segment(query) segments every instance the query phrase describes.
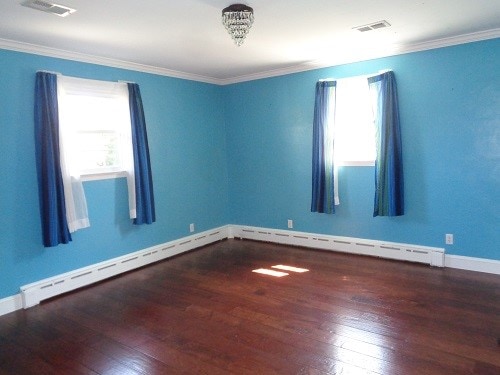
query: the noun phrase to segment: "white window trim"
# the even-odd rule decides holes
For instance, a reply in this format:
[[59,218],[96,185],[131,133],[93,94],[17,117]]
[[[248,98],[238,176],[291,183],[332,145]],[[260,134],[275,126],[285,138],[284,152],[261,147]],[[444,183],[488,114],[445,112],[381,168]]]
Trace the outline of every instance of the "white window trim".
[[[342,159],[337,158],[337,155],[335,155],[334,160],[335,165],[342,166],[358,167],[367,166],[374,166],[375,162],[376,154],[374,154],[373,159],[363,160],[359,160],[355,158],[351,159],[350,158]],[[361,81],[366,81],[369,76],[363,75],[359,76],[355,76],[342,78],[336,80],[337,84],[337,98],[340,92],[341,95],[340,88],[341,84],[343,85],[349,82],[355,81],[361,83]],[[368,94],[368,82],[366,82],[366,94]],[[357,155],[363,157],[367,157],[367,155]],[[373,138],[373,146],[375,146],[375,141]],[[367,111],[371,109],[366,108]],[[338,113],[336,110],[336,117]],[[338,124],[335,125],[338,126]]]
[[[58,102],[65,96],[59,94],[70,92],[73,90],[77,93],[87,91],[92,94],[102,95],[106,96],[120,94],[120,100],[126,103],[127,110],[122,113],[127,113],[123,119],[126,123],[121,130],[122,143],[121,164],[119,168],[104,168],[104,170],[79,170],[75,168],[69,168],[67,172],[67,179],[78,182],[80,188],[82,181],[89,181],[111,179],[126,177],[127,181],[130,219],[136,218],[135,176],[131,135],[132,131],[130,123],[130,119],[128,98],[129,94],[126,82],[117,82],[99,81],[73,77],[58,75]],[[85,196],[81,187],[82,202],[81,206],[87,211]],[[65,144],[64,139],[61,144]]]
[[[128,105],[128,90],[125,82],[115,82],[92,80],[88,79],[64,76],[60,75],[58,79],[63,82],[64,91],[70,93],[75,92],[79,94],[83,92],[87,92],[92,95],[115,96],[119,92],[124,95],[123,90],[127,90],[127,107]],[[130,147],[128,142],[122,143],[121,156],[124,158],[119,167],[113,167],[98,169],[72,171],[79,176],[82,181],[86,181],[124,177],[128,176],[128,173],[132,173],[133,165],[130,126],[126,126],[126,132],[120,135],[130,139]],[[127,121],[130,122],[130,117]],[[125,153],[122,152],[126,149]]]
[[[335,160],[334,162],[336,166],[345,167],[374,167],[376,160],[369,160],[365,161],[361,160],[362,161],[356,160],[344,160],[340,161]],[[365,75],[351,76],[339,78],[332,78],[320,79],[320,81],[336,81],[338,82],[342,80],[357,79],[367,79],[374,76],[382,74],[386,72],[391,71],[391,69],[384,69],[380,70],[376,73],[369,74]]]

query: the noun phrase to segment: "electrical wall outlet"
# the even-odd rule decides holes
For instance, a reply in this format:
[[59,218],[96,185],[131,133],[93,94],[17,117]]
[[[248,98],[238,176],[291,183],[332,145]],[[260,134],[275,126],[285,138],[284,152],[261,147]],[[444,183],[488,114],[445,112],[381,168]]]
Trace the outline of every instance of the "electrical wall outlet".
[[288,220],[287,224],[289,229],[292,229],[293,227],[293,220],[289,219]]
[[448,245],[453,245],[454,241],[453,234],[446,234],[445,237],[445,243]]
[[189,229],[191,233],[195,231],[195,227],[194,223],[191,223],[189,227]]

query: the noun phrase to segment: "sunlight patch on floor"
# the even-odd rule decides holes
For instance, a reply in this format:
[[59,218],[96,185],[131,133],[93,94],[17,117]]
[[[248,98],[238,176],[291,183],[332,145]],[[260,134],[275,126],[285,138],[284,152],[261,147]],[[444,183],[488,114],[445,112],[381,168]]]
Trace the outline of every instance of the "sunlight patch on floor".
[[[270,267],[274,269],[260,268],[252,271],[252,272],[278,277],[288,276],[289,274],[285,272],[281,272],[283,271],[287,271],[297,273],[302,273],[307,272],[310,270],[304,268],[300,268],[291,266],[283,265],[275,265]],[[282,271],[277,271],[275,269],[278,269]]]
[[289,274],[287,273],[273,270],[261,268],[260,269],[256,269],[251,272],[253,272],[268,275],[276,277],[281,277],[286,276]]
[[274,265],[276,266],[272,266],[272,268],[293,272],[300,273],[308,272],[309,270],[304,268],[300,268],[291,266],[283,265]]

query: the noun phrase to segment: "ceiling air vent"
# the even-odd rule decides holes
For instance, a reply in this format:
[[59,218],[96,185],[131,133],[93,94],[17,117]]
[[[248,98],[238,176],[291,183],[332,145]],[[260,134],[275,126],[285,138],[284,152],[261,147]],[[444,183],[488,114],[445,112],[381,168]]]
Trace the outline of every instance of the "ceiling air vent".
[[63,17],[75,12],[76,10],[68,7],[40,0],[29,0],[20,4],[23,6],[42,11],[54,14],[58,16]]
[[361,32],[364,32],[374,30],[391,26],[387,21],[383,20],[382,21],[378,21],[367,25],[358,26],[353,28]]

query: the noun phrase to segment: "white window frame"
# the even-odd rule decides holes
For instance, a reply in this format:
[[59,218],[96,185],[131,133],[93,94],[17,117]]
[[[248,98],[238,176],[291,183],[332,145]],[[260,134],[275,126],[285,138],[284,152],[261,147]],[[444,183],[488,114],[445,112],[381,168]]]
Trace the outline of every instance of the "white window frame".
[[[77,96],[79,95],[97,98],[101,97],[114,100],[114,106],[113,117],[118,117],[117,124],[113,130],[119,136],[120,158],[120,165],[116,167],[105,167],[93,169],[86,169],[80,170],[73,165],[70,166],[72,175],[76,176],[83,181],[88,181],[110,179],[128,176],[133,167],[130,114],[128,98],[128,88],[126,83],[122,82],[115,82],[92,80],[58,75],[58,93],[59,115],[61,134],[62,138],[61,141],[66,147],[71,147],[72,142],[77,142],[76,135],[80,130],[86,130],[83,128],[72,128],[71,114],[68,111],[69,106],[67,102],[67,96]],[[92,131],[111,131],[112,127],[102,128],[96,128],[90,130]],[[71,158],[76,157],[70,150]],[[71,163],[76,165],[76,161]]]
[[[342,88],[350,82],[366,80],[366,89],[364,101],[360,103],[363,107],[366,117],[370,117],[370,119],[366,118],[373,126],[373,130],[370,129],[370,132],[373,131],[373,159],[369,160],[340,160],[334,156],[334,166],[351,166],[356,167],[369,166],[371,167],[375,165],[376,154],[375,147],[375,132],[373,116],[369,96],[367,76],[356,76],[347,78],[337,79],[336,96],[336,114],[334,131],[335,133],[334,138],[337,145],[339,141],[338,136],[339,126],[345,125],[338,119],[339,103],[339,96],[342,95]],[[369,126],[367,123],[365,126]]]

